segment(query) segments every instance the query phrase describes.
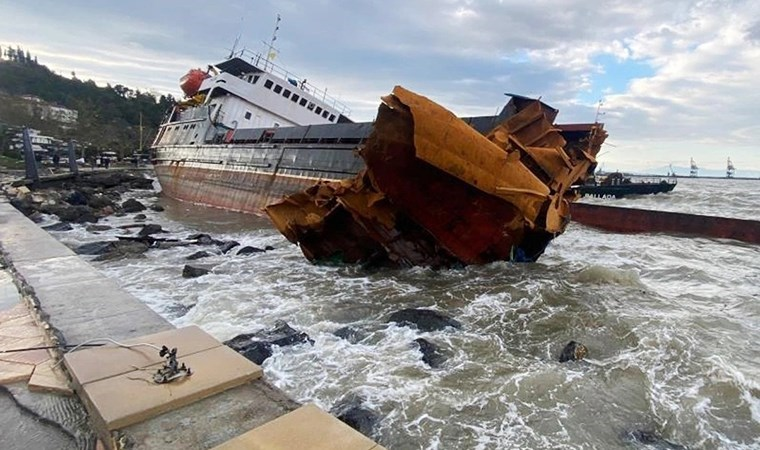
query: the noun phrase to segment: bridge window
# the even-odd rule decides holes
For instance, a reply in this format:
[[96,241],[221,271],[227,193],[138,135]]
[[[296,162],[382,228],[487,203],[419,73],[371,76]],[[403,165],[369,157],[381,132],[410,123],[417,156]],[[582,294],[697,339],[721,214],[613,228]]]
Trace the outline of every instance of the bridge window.
[[283,89],[282,86],[278,85],[276,85],[273,90],[276,93],[280,93],[282,90]]
[[291,98],[290,98],[293,103],[298,102],[299,98],[300,98],[299,95],[295,94],[293,94]]
[[307,99],[306,98],[302,98],[299,103],[300,106],[306,106],[307,102]]
[[270,90],[274,83],[271,80],[267,79],[264,84],[264,87]]
[[324,118],[327,118],[329,114],[329,111],[325,110],[324,110],[322,114],[323,119]]
[[253,77],[252,84],[254,84],[259,80],[260,76],[261,75],[256,75]]
[[322,111],[322,108],[321,107],[317,107],[315,111],[315,112],[318,116]]
[[334,122],[335,120],[335,116],[334,114],[330,114],[329,119],[327,119],[331,122]]
[[283,96],[283,97],[287,98],[291,95],[291,91],[287,89],[285,89],[282,94]]
[[246,111],[245,116],[244,114],[245,120],[250,120],[250,119],[252,115],[250,111]]
[[307,107],[308,110],[313,111],[316,105],[312,102],[309,102],[309,103]]

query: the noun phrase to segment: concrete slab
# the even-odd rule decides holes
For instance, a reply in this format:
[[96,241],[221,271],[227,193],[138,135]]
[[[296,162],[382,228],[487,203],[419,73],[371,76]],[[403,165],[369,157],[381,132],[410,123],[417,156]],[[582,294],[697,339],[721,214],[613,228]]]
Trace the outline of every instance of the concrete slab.
[[65,257],[55,258],[39,261],[22,261],[14,262],[14,268],[23,276],[27,283],[37,288],[56,286],[67,283],[106,280],[107,277],[78,256],[67,256]]
[[161,365],[150,366],[143,371],[135,371],[85,384],[81,393],[96,423],[108,431],[123,428],[188,404],[261,377],[262,369],[225,345],[214,348],[187,356],[178,360],[180,364],[184,363],[193,370],[192,376],[176,382],[165,384],[156,384],[152,382],[152,375]]
[[26,316],[30,317],[29,309],[23,303],[18,303],[13,306],[7,309],[0,311],[0,323],[3,323],[12,319]]
[[27,381],[31,376],[34,370],[35,365],[0,360],[0,385],[4,385],[21,381]]
[[[88,348],[64,355],[64,363],[76,382],[81,385],[134,371],[136,367],[142,368],[161,363],[165,360],[154,347],[144,346],[126,348],[112,345],[102,347]],[[165,345],[169,348],[177,348],[177,354],[179,358],[222,345],[219,341],[195,325],[177,329],[173,329],[146,336],[125,340],[122,344],[131,345],[145,343],[154,345],[158,347]]]
[[59,366],[54,367],[54,363],[52,359],[46,360],[46,362],[36,365],[32,374],[28,382],[28,387],[30,391],[37,392],[48,392],[66,395],[73,395],[74,391],[70,386],[67,376],[63,373]]
[[299,449],[322,450],[374,450],[382,447],[334,417],[312,404],[308,404],[298,409],[235,438],[221,445],[214,448],[214,450],[284,450]]
[[[0,270],[0,310],[10,309],[21,301],[21,297],[18,291],[11,275],[6,270]],[[2,323],[2,318],[0,318],[0,323]]]

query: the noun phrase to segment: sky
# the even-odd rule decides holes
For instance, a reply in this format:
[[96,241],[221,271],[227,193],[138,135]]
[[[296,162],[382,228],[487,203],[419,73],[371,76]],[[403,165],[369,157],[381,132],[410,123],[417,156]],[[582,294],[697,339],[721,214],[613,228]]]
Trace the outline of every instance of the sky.
[[89,80],[179,96],[178,80],[188,69],[223,62],[239,36],[239,46],[259,52],[271,38],[278,13],[282,18],[275,43],[278,51],[276,62],[313,84],[324,88],[351,108],[354,121],[373,120],[381,98],[399,84],[432,99],[460,116],[495,114],[506,101],[505,92],[538,97],[560,110],[559,123],[604,121],[609,137],[598,159],[604,170],[644,171],[668,166],[687,167],[692,156],[702,169],[724,170],[730,156],[740,177],[745,170],[760,171],[760,0],[734,1],[569,0],[557,1],[535,0],[230,0],[218,3],[192,0],[69,1],[34,1],[0,0],[0,46],[21,46],[59,74]]

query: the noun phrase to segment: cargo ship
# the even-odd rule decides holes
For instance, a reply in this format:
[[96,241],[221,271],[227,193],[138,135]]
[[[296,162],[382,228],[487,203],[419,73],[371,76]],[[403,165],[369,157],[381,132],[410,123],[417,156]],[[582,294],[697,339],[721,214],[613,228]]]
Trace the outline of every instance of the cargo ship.
[[[353,123],[348,108],[319,88],[279,66],[263,55],[242,50],[206,70],[192,69],[180,80],[186,99],[177,103],[163,122],[152,145],[155,171],[164,194],[183,201],[249,213],[268,214],[285,237],[299,244],[310,261],[337,260],[354,263],[377,259],[394,266],[474,264],[497,260],[536,260],[551,239],[561,233],[569,220],[569,204],[579,196],[571,187],[582,182],[596,166],[595,157],[607,134],[600,123],[555,125],[557,110],[539,100],[512,94],[498,115],[459,118],[428,99],[399,87],[381,101],[376,121]],[[339,215],[353,217],[353,223],[334,220]],[[314,202],[322,206],[320,211],[313,210]]]

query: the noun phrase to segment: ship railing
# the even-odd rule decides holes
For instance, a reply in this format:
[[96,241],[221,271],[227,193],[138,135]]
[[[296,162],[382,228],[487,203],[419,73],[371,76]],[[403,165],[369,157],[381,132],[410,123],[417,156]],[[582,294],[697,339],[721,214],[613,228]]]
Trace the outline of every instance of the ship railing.
[[253,65],[262,70],[278,77],[301,89],[345,116],[349,116],[351,112],[347,106],[334,97],[327,94],[327,89],[322,89],[310,83],[304,78],[298,76],[276,64],[260,53],[245,49],[232,54],[232,57],[239,57],[242,59],[248,59]]

